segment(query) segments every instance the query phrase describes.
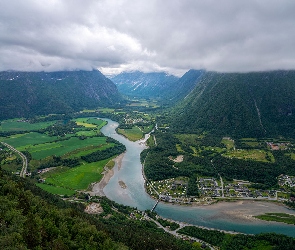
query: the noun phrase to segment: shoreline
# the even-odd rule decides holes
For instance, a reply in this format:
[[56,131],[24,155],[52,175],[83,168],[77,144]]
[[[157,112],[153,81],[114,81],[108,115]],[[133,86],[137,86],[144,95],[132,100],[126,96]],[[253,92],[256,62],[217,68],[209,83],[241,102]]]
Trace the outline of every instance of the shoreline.
[[[88,193],[92,196],[105,196],[104,192],[103,191],[104,187],[107,185],[111,178],[114,174],[114,168],[110,169],[106,167],[104,169],[105,171],[100,174],[103,174],[103,178],[98,182],[92,183],[91,191]],[[122,160],[125,154],[125,152],[119,155],[115,158],[112,160],[115,162],[115,166],[119,167],[118,168],[118,170],[120,170],[122,165]]]

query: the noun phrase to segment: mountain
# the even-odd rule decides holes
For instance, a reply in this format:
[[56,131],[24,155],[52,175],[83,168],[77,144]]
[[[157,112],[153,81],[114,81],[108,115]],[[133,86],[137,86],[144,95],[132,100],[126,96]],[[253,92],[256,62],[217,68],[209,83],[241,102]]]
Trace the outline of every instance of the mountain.
[[203,70],[194,70],[192,69],[187,72],[174,84],[173,88],[169,89],[168,94],[170,101],[175,102],[184,99],[195,87],[198,83],[201,78],[201,76],[206,72]]
[[0,72],[0,119],[19,117],[25,117],[53,113],[64,113],[78,111],[84,108],[96,108],[99,106],[111,106],[122,99],[114,83],[97,70],[91,71],[72,71],[50,72]]
[[226,73],[208,72],[201,76],[198,83],[190,94],[181,102],[174,109],[173,119],[171,123],[175,130],[185,132],[192,132],[209,131],[223,135],[229,135],[241,137],[266,136],[295,136],[295,71],[272,71],[270,72],[240,73]]
[[175,86],[175,84],[179,78],[175,76],[166,74],[165,72],[158,72],[146,73],[138,71],[132,72],[123,72],[116,76],[109,78],[117,85],[118,89],[122,94],[132,96],[154,98],[164,98],[171,88]]

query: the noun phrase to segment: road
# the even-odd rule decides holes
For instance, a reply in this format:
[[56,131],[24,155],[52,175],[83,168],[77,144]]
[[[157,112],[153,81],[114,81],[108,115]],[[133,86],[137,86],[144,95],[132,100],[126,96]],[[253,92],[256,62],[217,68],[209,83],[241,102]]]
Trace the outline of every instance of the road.
[[16,153],[21,157],[23,162],[22,169],[20,173],[21,178],[22,177],[25,177],[26,175],[27,169],[27,165],[28,165],[26,156],[22,153],[10,145],[4,142],[0,142],[5,146],[8,147],[8,148]]
[[190,236],[179,234],[177,231],[182,228],[188,225],[190,225],[185,223],[180,222],[176,222],[180,225],[180,228],[176,229],[177,230],[171,231],[171,230],[167,228],[162,226],[159,222],[150,217],[145,214],[145,218],[146,220],[150,220],[154,222],[158,227],[163,229],[166,232],[175,236],[175,237],[182,238],[184,237],[185,238],[202,243],[203,243],[212,250],[213,250],[216,248],[208,243],[196,238]]

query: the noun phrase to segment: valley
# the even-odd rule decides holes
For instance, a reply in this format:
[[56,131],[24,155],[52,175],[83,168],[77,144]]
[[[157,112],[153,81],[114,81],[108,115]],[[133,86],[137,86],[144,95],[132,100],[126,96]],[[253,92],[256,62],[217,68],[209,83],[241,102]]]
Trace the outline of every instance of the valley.
[[[232,115],[225,114],[231,107],[219,95],[216,105],[214,97],[210,103],[206,103],[205,97],[211,97],[222,82],[217,73],[190,71],[183,78],[173,80],[179,82],[177,87],[189,80],[193,82],[183,92],[187,97],[183,100],[172,99],[172,93],[168,99],[161,99],[152,92],[146,92],[146,97],[142,88],[140,94],[119,99],[121,103],[99,107],[90,106],[81,110],[62,113],[38,115],[1,120],[0,133],[1,148],[0,152],[1,168],[14,176],[27,176],[37,187],[71,202],[78,202],[87,205],[97,202],[108,211],[107,218],[112,212],[103,206],[105,196],[118,203],[144,211],[166,227],[173,227],[181,221],[190,225],[178,230],[182,233],[198,239],[212,247],[221,244],[201,235],[219,234],[217,229],[228,234],[234,231],[249,234],[252,230],[255,234],[277,232],[293,237],[292,231],[293,225],[282,224],[293,220],[293,216],[284,216],[288,211],[283,205],[294,209],[295,185],[295,141],[292,135],[292,113],[280,110],[279,124],[275,126],[270,114],[265,115],[265,107],[261,107],[262,99],[256,96],[254,105],[245,113],[249,119],[245,125],[245,121],[233,107]],[[211,128],[217,111],[222,115],[224,123],[215,121],[217,127]],[[212,113],[207,119],[208,123],[195,124],[203,119],[202,112]],[[135,220],[141,217],[139,212],[130,212]],[[244,210],[251,202],[254,213]],[[22,171],[25,158],[28,162],[26,173]],[[156,215],[148,213],[159,200],[155,209]],[[201,227],[199,232],[190,229],[191,225]],[[226,111],[217,110],[220,103],[226,107]],[[253,128],[254,123],[258,130],[245,130],[245,126]],[[165,222],[165,218],[173,219],[171,223]],[[207,83],[208,79],[214,79],[214,83]],[[271,209],[272,214],[262,215]],[[10,145],[18,151],[11,151]],[[259,205],[267,208],[259,210]],[[263,123],[263,131],[256,132],[261,128]],[[259,219],[278,222],[265,222]],[[230,75],[229,80],[237,77]],[[237,206],[240,201],[244,206]],[[210,209],[203,210],[209,205]],[[196,111],[194,105],[200,109]],[[225,203],[227,208],[222,209]],[[288,127],[288,131],[283,130]]]

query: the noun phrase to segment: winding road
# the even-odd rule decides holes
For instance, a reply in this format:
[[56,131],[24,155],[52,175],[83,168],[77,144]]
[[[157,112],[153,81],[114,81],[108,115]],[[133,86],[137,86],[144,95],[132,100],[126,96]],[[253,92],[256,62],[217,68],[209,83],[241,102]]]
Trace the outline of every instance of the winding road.
[[10,145],[4,142],[1,142],[3,145],[7,147],[11,150],[16,153],[21,157],[23,162],[22,169],[20,173],[21,178],[22,177],[25,177],[26,176],[27,168],[28,165],[26,156],[22,153]]

